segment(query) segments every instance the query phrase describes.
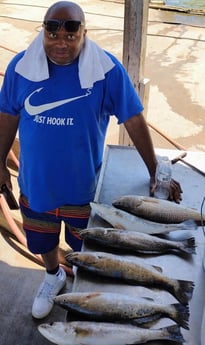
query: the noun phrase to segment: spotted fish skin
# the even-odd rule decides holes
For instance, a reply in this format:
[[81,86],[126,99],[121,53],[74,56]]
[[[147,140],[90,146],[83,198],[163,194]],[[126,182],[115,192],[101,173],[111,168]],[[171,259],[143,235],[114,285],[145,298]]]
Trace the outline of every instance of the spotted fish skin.
[[159,304],[149,298],[135,297],[129,296],[121,293],[101,292],[96,291],[91,293],[87,292],[72,292],[59,295],[54,298],[54,303],[68,311],[69,313],[73,311],[79,315],[85,320],[89,320],[107,322],[126,322],[141,325],[153,323],[162,317],[166,317],[171,319],[177,323],[180,326],[186,329],[189,329],[189,309],[188,305],[185,306],[179,303],[171,304]]
[[180,280],[169,278],[159,271],[159,268],[148,264],[143,261],[136,258],[133,260],[118,255],[101,252],[73,252],[66,255],[66,260],[70,263],[92,273],[101,276],[113,278],[120,280],[128,284],[141,285],[151,287],[157,287],[169,291],[181,304],[187,304],[192,297],[194,287],[194,283],[190,281]]
[[80,231],[80,235],[83,239],[87,239],[105,247],[112,248],[120,250],[126,251],[137,254],[140,253],[152,254],[155,253],[166,253],[171,251],[178,252],[184,252],[188,254],[196,254],[195,238],[193,237],[180,241],[176,241],[163,239],[155,236],[134,231],[110,228],[98,227],[93,228],[88,228]]
[[107,323],[83,321],[74,321],[72,322],[54,322],[50,324],[42,324],[38,326],[39,332],[47,339],[55,344],[62,345],[80,345],[84,344],[95,345],[111,345],[140,344],[155,340],[168,340],[180,343],[184,342],[179,326],[175,325],[158,329],[147,329],[127,324]]

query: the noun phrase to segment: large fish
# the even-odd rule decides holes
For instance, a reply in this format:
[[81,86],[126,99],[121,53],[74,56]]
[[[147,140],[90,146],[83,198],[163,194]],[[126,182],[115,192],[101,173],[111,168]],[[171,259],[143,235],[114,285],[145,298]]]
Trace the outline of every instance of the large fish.
[[134,231],[125,230],[110,228],[97,227],[95,228],[88,228],[80,231],[80,235],[83,239],[87,239],[104,247],[112,248],[125,251],[126,250],[133,253],[144,253],[148,254],[159,253],[165,253],[171,251],[178,251],[187,253],[191,254],[195,254],[195,238],[192,237],[184,240],[179,241],[175,241],[163,239],[155,236]]
[[141,232],[149,234],[164,234],[168,233],[172,231],[181,230],[192,230],[197,228],[196,223],[192,220],[188,220],[184,222],[176,224],[170,224],[158,223],[141,218],[124,211],[116,208],[112,206],[105,204],[94,203],[90,203],[93,212],[94,212],[102,218],[109,223],[115,228],[116,228]]
[[170,278],[161,273],[158,268],[144,262],[144,260],[127,258],[119,255],[101,252],[73,252],[66,255],[66,260],[70,263],[74,265],[90,272],[101,276],[119,279],[129,284],[157,287],[164,289],[170,292],[177,300],[183,304],[186,304],[191,299],[193,291],[194,283],[190,281],[179,280]]
[[172,319],[182,327],[189,330],[188,322],[189,318],[189,308],[179,303],[173,304],[159,304],[150,299],[138,297],[132,297],[121,293],[101,292],[94,292],[90,293],[86,292],[73,292],[59,295],[54,298],[54,303],[71,312],[73,311],[83,317],[85,320],[117,322],[130,322],[139,325],[152,323],[162,317],[166,317]]
[[200,215],[202,214],[195,209],[189,208],[172,202],[167,200],[158,199],[156,198],[143,196],[133,195],[126,195],[120,197],[113,201],[112,205],[120,209],[125,211],[152,221],[163,223],[179,223],[191,219],[195,220],[199,224],[203,220],[205,220],[205,214]]
[[111,345],[140,344],[155,340],[168,340],[180,343],[184,342],[179,326],[175,325],[158,329],[146,329],[131,325],[125,324],[107,323],[84,321],[60,322],[53,322],[49,324],[42,324],[38,326],[39,332],[47,339],[55,344],[62,345]]

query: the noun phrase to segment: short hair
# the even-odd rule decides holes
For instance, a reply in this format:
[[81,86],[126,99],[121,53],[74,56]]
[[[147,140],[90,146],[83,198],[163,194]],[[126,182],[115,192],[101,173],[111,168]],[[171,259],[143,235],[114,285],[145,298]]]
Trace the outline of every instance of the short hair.
[[44,20],[53,12],[58,9],[64,8],[69,9],[75,14],[79,16],[79,18],[78,18],[81,22],[85,23],[85,16],[83,11],[81,7],[77,4],[73,2],[69,1],[58,1],[49,7],[44,17]]

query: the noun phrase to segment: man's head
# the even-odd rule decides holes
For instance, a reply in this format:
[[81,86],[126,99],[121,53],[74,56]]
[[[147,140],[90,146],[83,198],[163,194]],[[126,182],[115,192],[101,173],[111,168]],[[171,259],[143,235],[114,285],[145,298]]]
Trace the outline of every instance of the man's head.
[[87,31],[85,28],[85,17],[83,11],[80,6],[75,3],[68,1],[60,1],[53,4],[48,10],[45,14],[43,28],[44,26],[44,45],[45,51],[49,59],[55,63],[64,65],[70,63],[78,57],[82,48],[84,43],[84,39]]

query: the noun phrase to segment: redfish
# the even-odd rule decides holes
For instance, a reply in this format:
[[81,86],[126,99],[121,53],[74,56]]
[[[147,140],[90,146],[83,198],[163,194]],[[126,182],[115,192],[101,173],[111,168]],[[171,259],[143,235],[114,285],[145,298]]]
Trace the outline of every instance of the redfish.
[[113,201],[112,205],[115,207],[140,217],[153,221],[163,223],[179,223],[191,219],[195,220],[199,224],[203,220],[205,220],[205,214],[201,214],[198,210],[183,206],[167,200],[158,199],[153,197],[142,196],[136,195],[125,195],[120,197]]
[[172,231],[181,230],[192,230],[197,228],[196,223],[192,220],[188,220],[184,222],[176,224],[170,224],[158,223],[141,218],[124,211],[112,206],[105,204],[94,203],[90,203],[93,212],[98,215],[110,224],[115,228],[136,231],[145,233],[150,234],[164,234],[168,233]]
[[149,287],[156,287],[169,291],[181,304],[187,304],[191,298],[193,293],[194,283],[190,281],[180,280],[170,278],[160,272],[160,268],[158,268],[144,262],[146,261],[138,258],[131,259],[121,256],[113,254],[101,252],[73,252],[66,255],[66,260],[70,263],[94,274],[97,274],[101,276],[113,278],[120,280],[128,284],[141,285]]

